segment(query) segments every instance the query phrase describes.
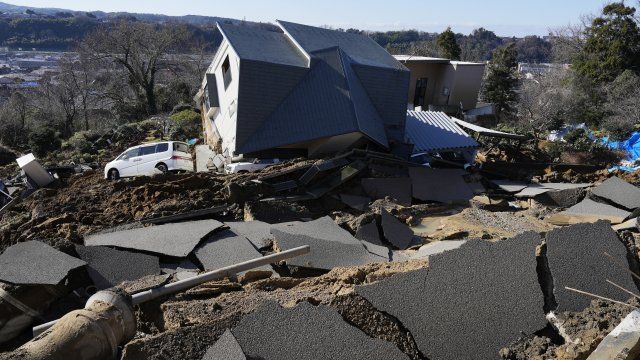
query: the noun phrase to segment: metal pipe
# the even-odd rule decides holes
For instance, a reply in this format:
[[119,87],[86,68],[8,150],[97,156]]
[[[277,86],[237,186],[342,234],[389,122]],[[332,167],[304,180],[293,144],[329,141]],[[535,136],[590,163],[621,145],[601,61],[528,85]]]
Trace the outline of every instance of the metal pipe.
[[[199,275],[191,278],[182,280],[152,289],[135,294],[132,297],[133,305],[137,305],[163,296],[185,290],[209,281],[216,280],[235,274],[262,266],[299,256],[304,255],[310,252],[310,247],[307,245],[299,247],[239,263],[208,272]],[[39,325],[33,328],[33,336],[37,336],[54,325],[59,320],[55,320],[50,322]]]

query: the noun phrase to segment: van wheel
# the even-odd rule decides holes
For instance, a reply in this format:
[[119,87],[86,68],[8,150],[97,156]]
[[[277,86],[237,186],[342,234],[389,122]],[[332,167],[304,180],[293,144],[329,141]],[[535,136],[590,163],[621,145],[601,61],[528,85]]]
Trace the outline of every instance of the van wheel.
[[119,179],[120,178],[119,171],[116,169],[110,169],[108,173],[108,180],[114,181]]
[[162,173],[166,173],[168,172],[168,168],[166,164],[162,163],[158,163],[155,168],[162,172]]

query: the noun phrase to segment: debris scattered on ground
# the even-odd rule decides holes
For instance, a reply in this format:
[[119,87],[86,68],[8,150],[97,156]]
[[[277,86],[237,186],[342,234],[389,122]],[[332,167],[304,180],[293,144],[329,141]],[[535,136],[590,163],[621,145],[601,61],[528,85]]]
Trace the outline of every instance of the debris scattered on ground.
[[594,222],[600,220],[607,220],[613,224],[618,224],[623,222],[632,214],[629,212],[607,204],[594,201],[590,199],[584,199],[583,201],[569,208],[562,212],[550,216],[547,220],[554,225],[567,225],[590,222]]
[[624,208],[630,211],[640,207],[640,189],[617,177],[612,177],[593,189],[592,194]]
[[434,201],[444,203],[465,202],[473,198],[474,194],[472,190],[462,177],[465,171],[457,169],[440,169],[418,168],[410,168],[409,171],[411,179],[414,198],[424,201]]

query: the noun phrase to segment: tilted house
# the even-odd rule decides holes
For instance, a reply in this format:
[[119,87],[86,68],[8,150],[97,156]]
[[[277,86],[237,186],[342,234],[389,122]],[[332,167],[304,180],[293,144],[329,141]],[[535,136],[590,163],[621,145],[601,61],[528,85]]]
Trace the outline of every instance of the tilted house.
[[408,69],[367,36],[279,21],[280,32],[266,30],[255,27],[217,24],[223,40],[207,73],[201,91],[203,122],[207,143],[215,150],[227,157],[271,157],[316,156],[370,143],[387,150],[394,143],[402,143],[405,129],[407,95],[410,75]]

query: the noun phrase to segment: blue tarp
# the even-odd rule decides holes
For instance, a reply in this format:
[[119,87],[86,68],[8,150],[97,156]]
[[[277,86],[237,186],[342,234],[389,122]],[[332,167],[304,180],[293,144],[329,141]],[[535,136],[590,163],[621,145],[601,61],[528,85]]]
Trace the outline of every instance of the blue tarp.
[[625,151],[627,154],[627,158],[619,165],[612,167],[609,171],[620,170],[629,172],[633,172],[640,169],[640,132],[634,132],[626,141],[610,141],[608,137],[601,138],[602,143],[609,148]]

